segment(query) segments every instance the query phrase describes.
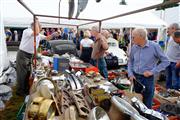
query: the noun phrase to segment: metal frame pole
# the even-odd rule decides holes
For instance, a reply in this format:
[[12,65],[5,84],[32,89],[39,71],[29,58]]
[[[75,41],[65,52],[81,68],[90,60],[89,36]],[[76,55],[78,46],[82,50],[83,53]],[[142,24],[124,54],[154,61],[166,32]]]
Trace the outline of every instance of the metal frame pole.
[[36,33],[37,35],[36,31],[37,33],[36,28],[36,17],[37,16],[33,15],[34,25],[34,29],[33,27],[34,31],[33,29],[34,33],[34,68],[36,69],[37,60],[36,57],[37,52],[36,49]]

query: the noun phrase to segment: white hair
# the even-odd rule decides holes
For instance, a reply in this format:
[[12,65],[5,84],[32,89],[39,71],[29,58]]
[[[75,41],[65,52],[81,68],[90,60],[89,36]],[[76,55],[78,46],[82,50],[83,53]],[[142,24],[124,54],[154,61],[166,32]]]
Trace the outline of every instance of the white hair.
[[110,35],[109,34],[108,30],[102,30],[101,33],[105,38],[109,38]]
[[144,28],[136,28],[132,31],[136,33],[141,37],[145,39],[147,39],[147,33],[148,33],[146,29]]
[[93,31],[99,32],[99,27],[98,26],[94,26],[90,29]]
[[180,27],[178,23],[173,23],[169,25],[171,26],[169,27],[174,27],[177,31],[178,29],[179,31]]

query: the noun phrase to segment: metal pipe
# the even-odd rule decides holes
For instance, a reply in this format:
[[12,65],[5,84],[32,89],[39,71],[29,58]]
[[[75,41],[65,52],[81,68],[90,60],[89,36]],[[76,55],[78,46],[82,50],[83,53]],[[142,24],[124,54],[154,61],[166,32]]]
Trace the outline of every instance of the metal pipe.
[[24,7],[33,15],[35,15],[33,11],[21,0],[16,0]]
[[99,32],[101,32],[101,29],[102,23],[103,22],[99,21]]
[[36,31],[37,33],[36,28],[36,17],[37,16],[33,15],[34,25],[34,29],[33,27],[34,31],[33,29],[34,33],[34,69],[36,69]]
[[53,23],[45,22],[41,22],[39,23],[46,24],[59,25],[71,26],[75,26],[75,27],[79,25],[66,24]]
[[132,11],[118,15],[103,19],[100,21],[104,21],[116,18],[128,15],[135,14],[136,13],[145,11],[153,9],[164,6],[170,4],[176,3],[180,2],[180,0],[171,0],[169,1],[155,5],[154,5],[147,7],[143,8],[133,11]]
[[[58,12],[59,14],[58,15],[60,16],[60,6],[61,0],[59,0],[59,8]],[[60,19],[59,17],[58,22],[60,25]]]
[[92,21],[94,22],[90,22],[77,25],[80,26],[91,24],[96,23],[96,21]]
[[[42,17],[46,17],[57,18],[68,19],[69,21],[69,18],[67,17],[54,16],[48,15],[44,15],[36,14],[36,16]],[[78,18],[70,18],[73,20],[79,20],[90,21],[94,21],[99,22],[99,20],[88,19]]]

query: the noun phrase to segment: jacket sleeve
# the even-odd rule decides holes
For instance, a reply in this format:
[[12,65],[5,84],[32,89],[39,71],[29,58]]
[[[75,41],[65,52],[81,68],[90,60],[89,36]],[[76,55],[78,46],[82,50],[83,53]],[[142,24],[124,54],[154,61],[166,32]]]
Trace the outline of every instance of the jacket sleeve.
[[164,53],[163,51],[158,44],[155,44],[155,48],[154,46],[155,50],[156,53],[155,54],[160,61],[160,63],[150,71],[153,72],[153,74],[156,74],[165,69],[170,63],[168,59]]

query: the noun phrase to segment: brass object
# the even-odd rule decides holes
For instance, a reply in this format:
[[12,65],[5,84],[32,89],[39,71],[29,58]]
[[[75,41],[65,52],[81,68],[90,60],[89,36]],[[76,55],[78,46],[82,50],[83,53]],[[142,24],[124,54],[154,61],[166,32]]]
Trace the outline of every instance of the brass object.
[[33,103],[36,104],[41,104],[41,102],[45,99],[42,97],[37,97],[33,99]]
[[28,117],[30,118],[37,119],[38,117],[39,105],[33,104],[31,104],[28,109]]
[[53,120],[51,119],[55,117],[55,112],[56,108],[55,110],[55,104],[53,100],[49,99],[45,99],[41,104],[39,109],[39,113],[38,118],[41,120]]
[[28,110],[28,117],[29,119],[38,120],[53,120],[53,119],[55,116],[56,109],[54,101],[50,99],[45,99],[42,97],[38,97],[34,98],[32,103],[29,105]]
[[32,102],[29,106],[28,111],[28,117],[30,118],[37,119],[38,118],[38,114],[40,105],[44,98],[42,97],[37,97],[35,98],[34,98]]

